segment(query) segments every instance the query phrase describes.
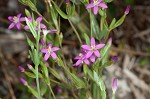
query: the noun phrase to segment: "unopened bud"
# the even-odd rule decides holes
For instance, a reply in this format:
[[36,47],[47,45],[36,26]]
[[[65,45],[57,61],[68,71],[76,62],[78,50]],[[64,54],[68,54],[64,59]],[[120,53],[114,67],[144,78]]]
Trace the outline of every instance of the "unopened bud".
[[113,78],[112,83],[112,90],[114,94],[115,94],[115,93],[117,89],[118,84],[117,83],[118,79],[117,78]]
[[25,79],[21,78],[20,79],[21,83],[26,86],[27,85],[27,81]]
[[131,7],[129,6],[127,6],[125,11],[124,13],[126,16],[129,12]]
[[22,72],[26,71],[25,70],[22,66],[18,66],[19,70]]
[[27,65],[29,69],[32,69],[33,68],[32,65],[28,64]]

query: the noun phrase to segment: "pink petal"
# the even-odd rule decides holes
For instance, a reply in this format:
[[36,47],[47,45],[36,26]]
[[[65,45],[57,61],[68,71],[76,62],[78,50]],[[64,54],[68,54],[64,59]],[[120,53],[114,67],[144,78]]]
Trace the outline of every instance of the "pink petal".
[[30,29],[29,28],[27,25],[23,28],[26,30]]
[[46,45],[44,40],[41,38],[40,41],[43,47],[44,46]]
[[25,17],[21,17],[23,18],[20,18],[20,22],[23,21],[25,21]]
[[95,40],[93,36],[91,39],[91,46],[95,46]]
[[80,59],[82,57],[79,56],[77,56],[73,59]]
[[42,16],[41,16],[37,18],[36,21],[37,22],[41,22],[43,18]]
[[94,6],[94,7],[93,11],[95,15],[98,13],[98,6]]
[[51,55],[54,60],[58,58],[57,57],[55,53],[53,52],[51,52]]
[[8,18],[12,23],[14,21],[12,16],[9,16]]
[[56,47],[54,47],[53,46],[52,51],[56,51],[60,49],[61,48]]
[[86,58],[89,58],[93,53],[93,51],[88,51],[86,55]]
[[46,26],[44,24],[40,23],[40,28],[44,28],[45,30]]
[[48,47],[50,47],[51,49],[52,45],[51,42],[50,44],[49,42]]
[[93,54],[90,58],[91,61],[94,62],[95,62],[95,58]]
[[21,18],[20,17],[22,14],[20,12],[18,15],[17,13],[17,18]]
[[77,66],[81,64],[82,62],[82,60],[78,60],[75,64]]
[[100,54],[98,50],[95,50],[94,53],[98,58],[100,58]]
[[104,44],[98,44],[97,46],[96,44],[96,49],[99,49],[104,47],[106,45]]
[[92,48],[88,45],[82,45],[81,47],[84,49],[89,50]]
[[58,31],[55,29],[53,30],[49,30],[49,33],[56,33]]
[[103,8],[107,8],[109,7],[105,4],[103,3],[99,3],[101,4],[97,5]]
[[8,29],[12,29],[15,25],[15,23],[11,23],[8,28]]
[[49,52],[48,54],[47,52],[44,57],[44,61],[47,61],[50,56]]
[[19,23],[17,23],[16,26],[19,31],[21,28],[21,24]]
[[90,8],[94,7],[94,4],[88,4],[86,7],[86,9],[90,9]]
[[39,52],[46,53],[48,52],[47,49],[43,49]]
[[88,65],[91,63],[87,60],[89,59],[84,59],[84,62]]

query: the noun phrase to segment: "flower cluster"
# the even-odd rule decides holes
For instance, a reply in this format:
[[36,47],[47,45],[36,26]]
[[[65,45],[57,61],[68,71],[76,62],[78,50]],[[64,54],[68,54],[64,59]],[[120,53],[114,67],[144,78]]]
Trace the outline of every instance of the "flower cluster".
[[98,13],[98,7],[104,8],[108,8],[106,4],[102,3],[102,0],[91,0],[91,3],[86,6],[86,10],[87,9],[93,8],[93,11],[95,15]]
[[[57,32],[57,31],[56,29],[50,30],[48,30],[45,24],[41,23],[41,22],[43,19],[43,17],[41,16],[36,19],[34,25],[35,23],[35,30],[38,31],[38,26],[40,26],[41,34],[45,35],[43,36],[46,37],[46,35],[50,33],[52,34]],[[41,53],[45,53],[44,59],[46,62],[51,55],[54,60],[58,59],[57,58],[57,54],[56,56],[55,51],[59,50],[59,48],[57,47],[52,47],[52,45],[50,42],[47,47],[42,49],[41,52]],[[17,29],[20,30],[21,28],[21,22],[26,21],[26,19],[25,21],[26,17],[21,17],[21,14],[16,15],[18,16],[9,16],[8,19],[12,22],[8,28],[8,29],[12,29],[16,24]],[[45,41],[43,40],[46,40],[42,38],[42,35],[41,38],[41,43],[44,48],[46,45]],[[28,16],[30,17],[28,17],[26,18],[30,21],[28,22],[32,22],[32,17]],[[28,24],[27,26],[26,24],[24,27],[25,30],[28,30],[29,28]],[[19,68],[22,72],[24,71],[22,67],[19,67]]]
[[88,60],[89,58],[91,62],[95,62],[95,57],[96,55],[99,59],[101,56],[99,52],[99,49],[103,48],[105,45],[106,44],[98,44],[96,45],[94,37],[92,37],[91,40],[90,45],[82,45],[82,52],[78,55],[80,56],[76,56],[75,59],[77,59],[77,62],[73,65],[76,66],[77,66],[83,63],[87,64],[88,66],[90,64],[89,60]]

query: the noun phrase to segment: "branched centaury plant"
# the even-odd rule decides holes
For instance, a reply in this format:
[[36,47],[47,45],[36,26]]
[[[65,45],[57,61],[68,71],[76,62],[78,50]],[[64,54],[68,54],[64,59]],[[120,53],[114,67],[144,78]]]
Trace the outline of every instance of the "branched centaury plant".
[[[54,86],[58,86],[62,88],[62,89],[66,89],[71,91],[72,96],[67,95],[67,98],[73,97],[76,99],[106,99],[106,90],[104,82],[102,78],[102,72],[105,67],[110,65],[113,61],[107,59],[108,57],[108,53],[110,49],[112,42],[112,38],[108,39],[110,31],[122,24],[127,14],[129,13],[130,7],[128,6],[125,11],[123,16],[119,20],[113,19],[109,26],[106,19],[108,17],[106,12],[108,7],[107,4],[113,1],[111,0],[79,0],[81,1],[73,0],[66,0],[66,12],[61,10],[61,5],[63,2],[59,4],[53,0],[45,0],[47,11],[48,17],[44,18],[38,11],[36,7],[37,0],[18,0],[23,4],[30,7],[29,8],[33,11],[32,14],[25,8],[26,17],[21,17],[21,13],[16,16],[11,16],[7,18],[12,22],[8,28],[11,29],[16,25],[17,29],[19,30],[23,27],[26,31],[31,33],[35,41],[32,41],[26,34],[27,41],[30,47],[29,54],[32,61],[34,65],[27,64],[30,71],[26,71],[23,67],[19,66],[20,71],[25,74],[29,77],[36,80],[36,89],[29,83],[25,79],[21,78],[20,81],[26,86],[27,86],[30,91],[36,98],[40,99],[44,98],[49,99],[56,99],[56,95],[53,91]],[[60,27],[61,24],[60,17],[67,20],[72,28],[72,29],[79,41],[82,49],[79,55],[75,57],[76,62],[71,65],[67,62],[62,49],[63,34]],[[90,22],[90,28],[82,21],[77,21],[78,18],[80,20],[80,15],[76,8],[76,4],[83,3],[79,6],[84,6],[87,10],[89,16]],[[115,97],[115,93],[117,88],[117,80],[118,79],[114,78],[112,84],[112,99],[116,98]],[[83,71],[79,72],[84,76],[78,76],[79,71],[75,72],[71,71],[76,69],[75,68],[83,68]],[[40,16],[35,20],[33,12]],[[98,24],[97,17],[96,16],[100,15],[100,24]],[[117,55],[111,59],[113,60],[117,60]],[[104,39],[103,43],[96,43],[98,42],[102,42],[101,39]],[[86,44],[82,44],[83,42],[82,40],[86,41]],[[26,25],[22,22],[25,21]],[[45,24],[41,23],[44,22]],[[61,76],[64,75],[64,77]]]

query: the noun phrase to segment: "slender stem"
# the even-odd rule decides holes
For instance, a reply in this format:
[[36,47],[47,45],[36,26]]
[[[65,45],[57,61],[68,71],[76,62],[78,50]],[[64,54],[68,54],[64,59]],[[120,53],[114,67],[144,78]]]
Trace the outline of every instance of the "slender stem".
[[90,9],[90,23],[91,35],[91,39],[93,35],[92,30],[92,17],[91,13],[92,14]]
[[115,99],[115,93],[112,93],[112,95],[111,99]]
[[39,83],[38,70],[38,66],[35,66],[36,72],[36,81],[38,94],[38,99],[42,99],[41,96],[39,84]]
[[80,44],[82,44],[82,42],[78,32],[76,30],[74,26],[70,20],[68,19],[69,22],[76,35],[79,40]]
[[53,96],[53,99],[57,99],[56,98],[52,89],[50,84],[48,85],[51,92]]

